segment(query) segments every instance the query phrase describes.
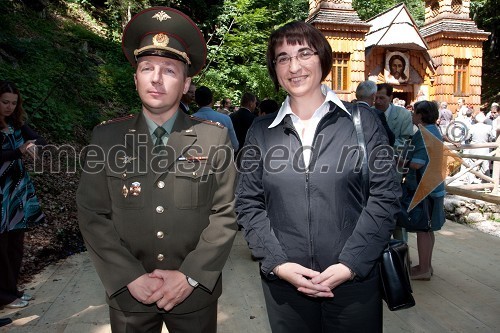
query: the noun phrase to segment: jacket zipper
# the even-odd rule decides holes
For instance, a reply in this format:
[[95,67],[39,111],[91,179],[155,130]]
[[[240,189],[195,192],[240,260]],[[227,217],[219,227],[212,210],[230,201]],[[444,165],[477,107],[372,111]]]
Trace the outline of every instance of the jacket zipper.
[[308,227],[309,233],[309,240],[310,262],[310,268],[313,269],[314,267],[313,243],[312,230],[311,214],[310,203],[310,197],[309,176],[309,169],[308,167],[305,174],[306,178],[305,187],[306,192],[307,212]]
[[[311,222],[310,207],[310,203],[309,180],[309,170],[307,167],[305,174],[305,190],[306,194],[307,214],[307,219],[309,235],[308,240],[309,238],[309,248],[310,266],[309,268],[313,269],[313,262],[314,264],[313,257],[314,259],[313,252],[312,227]],[[290,129],[290,130],[294,135],[298,141],[301,147],[303,147],[300,137],[294,127],[288,129]],[[305,162],[303,154],[302,157],[305,166]]]
[[[310,268],[314,270],[314,241],[313,237],[312,228],[311,209],[310,208],[311,204],[310,199],[311,201],[310,194],[310,178],[309,167],[315,163],[315,151],[312,149],[315,145],[318,134],[322,129],[323,125],[327,122],[330,117],[327,113],[320,121],[317,126],[315,131],[311,148],[311,154],[309,163],[306,172],[306,187],[307,207],[308,213],[307,211],[309,231],[310,261]],[[332,111],[332,109],[329,110]]]
[[[314,243],[312,235],[312,223],[311,219],[310,198],[310,188],[309,183],[310,179],[309,166],[314,162],[313,160],[314,156],[314,152],[311,146],[311,158],[305,173],[305,189],[306,193],[307,215],[307,219],[309,235],[309,243],[310,269],[314,269],[314,254],[313,256]],[[314,146],[319,132],[324,124],[328,119],[324,119],[327,117],[323,117],[318,124],[313,138],[313,142],[312,146]],[[294,127],[289,130],[295,135],[299,142],[301,147],[303,147],[300,137]],[[302,155],[303,162],[305,163],[304,156]]]

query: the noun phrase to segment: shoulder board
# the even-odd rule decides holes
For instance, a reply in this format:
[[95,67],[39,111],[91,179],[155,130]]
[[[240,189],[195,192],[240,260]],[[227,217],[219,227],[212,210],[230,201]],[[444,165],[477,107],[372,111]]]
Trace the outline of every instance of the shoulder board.
[[112,123],[119,122],[134,118],[136,116],[133,114],[129,114],[129,115],[112,119],[107,120],[100,123],[99,122],[99,126],[108,124]]
[[210,120],[200,118],[190,115],[190,119],[207,124],[214,126],[216,126],[220,128],[224,128],[226,127],[219,122],[215,122]]

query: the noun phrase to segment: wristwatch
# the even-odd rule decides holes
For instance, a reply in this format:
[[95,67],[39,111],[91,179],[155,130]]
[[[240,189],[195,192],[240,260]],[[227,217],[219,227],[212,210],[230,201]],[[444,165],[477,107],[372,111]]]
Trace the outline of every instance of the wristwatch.
[[199,286],[199,282],[198,282],[190,277],[186,275],[187,280],[188,284],[194,288],[198,287]]

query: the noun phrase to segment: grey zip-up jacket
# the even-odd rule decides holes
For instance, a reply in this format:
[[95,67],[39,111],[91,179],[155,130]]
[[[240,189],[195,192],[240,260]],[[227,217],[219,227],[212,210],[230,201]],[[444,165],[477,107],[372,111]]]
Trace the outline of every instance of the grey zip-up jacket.
[[[369,196],[366,206],[362,205],[364,196],[356,131],[350,114],[330,101],[330,111],[320,120],[314,138],[309,170],[305,170],[301,153],[302,145],[288,114],[278,126],[268,128],[277,114],[257,118],[249,130],[243,150],[239,154],[240,175],[237,190],[236,210],[238,214],[238,222],[244,229],[246,239],[253,254],[260,262],[263,275],[273,279],[272,269],[282,263],[293,262],[318,271],[323,271],[332,264],[343,263],[355,272],[358,279],[363,279],[372,271],[389,239],[395,224],[395,215],[399,209],[400,184],[395,182],[393,155],[386,136],[375,114],[364,105],[359,106],[368,155],[369,173]],[[353,107],[350,103],[344,103],[349,111]]]

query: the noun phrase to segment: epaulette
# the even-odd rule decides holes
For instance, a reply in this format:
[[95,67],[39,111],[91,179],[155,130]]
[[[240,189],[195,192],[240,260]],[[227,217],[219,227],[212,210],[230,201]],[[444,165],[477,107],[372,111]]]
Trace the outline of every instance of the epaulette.
[[112,123],[124,121],[132,118],[136,116],[133,114],[129,114],[129,115],[112,119],[106,120],[101,122],[98,126],[99,126]]
[[195,120],[204,123],[214,126],[216,126],[220,128],[224,128],[226,127],[219,122],[217,122],[201,118],[190,115],[189,117],[193,120]]

